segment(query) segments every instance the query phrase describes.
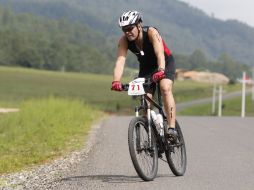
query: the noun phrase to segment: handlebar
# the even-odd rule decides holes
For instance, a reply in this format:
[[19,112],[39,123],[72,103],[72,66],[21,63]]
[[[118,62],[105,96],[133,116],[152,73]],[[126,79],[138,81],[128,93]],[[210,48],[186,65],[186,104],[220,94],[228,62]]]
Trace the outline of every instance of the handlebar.
[[122,84],[122,90],[124,91],[128,91],[129,87],[129,84]]
[[[143,83],[144,88],[147,87],[148,87],[152,84],[154,83],[152,79],[150,78],[146,78],[145,81],[145,83]],[[122,87],[123,91],[128,91],[129,87],[129,84],[122,84]]]

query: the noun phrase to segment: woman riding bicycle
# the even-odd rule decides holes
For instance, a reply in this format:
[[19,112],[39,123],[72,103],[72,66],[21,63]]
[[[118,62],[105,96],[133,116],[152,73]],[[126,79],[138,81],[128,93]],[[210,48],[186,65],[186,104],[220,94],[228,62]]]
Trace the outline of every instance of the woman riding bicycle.
[[[115,65],[112,86],[112,90],[118,91],[122,91],[122,85],[120,81],[123,73],[126,57],[128,49],[137,56],[139,63],[139,77],[148,78],[152,78],[154,82],[160,82],[160,88],[163,99],[165,111],[168,123],[168,129],[167,134],[170,140],[175,140],[177,136],[177,133],[175,129],[176,108],[174,99],[172,91],[173,83],[175,75],[175,68],[174,59],[171,52],[160,35],[157,29],[153,27],[149,26],[142,26],[142,21],[141,14],[136,11],[128,11],[123,13],[119,19],[119,26],[121,27],[124,34],[120,39],[118,45],[117,59]],[[151,98],[154,92],[154,86],[147,95]]]

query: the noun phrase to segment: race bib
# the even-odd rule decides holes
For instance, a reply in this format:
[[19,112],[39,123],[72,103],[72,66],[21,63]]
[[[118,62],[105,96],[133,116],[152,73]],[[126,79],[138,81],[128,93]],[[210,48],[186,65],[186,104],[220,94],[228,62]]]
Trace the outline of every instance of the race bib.
[[134,80],[129,83],[128,95],[132,96],[135,95],[142,95],[146,94],[144,89],[143,85],[145,82],[145,78],[138,78]]

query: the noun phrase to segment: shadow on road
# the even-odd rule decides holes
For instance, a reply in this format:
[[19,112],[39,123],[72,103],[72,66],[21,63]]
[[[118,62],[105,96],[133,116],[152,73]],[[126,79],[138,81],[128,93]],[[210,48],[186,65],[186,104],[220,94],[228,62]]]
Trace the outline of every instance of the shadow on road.
[[116,175],[89,175],[87,176],[77,176],[69,177],[61,179],[61,181],[74,181],[82,179],[95,180],[99,180],[103,182],[112,183],[131,183],[142,182],[142,181],[138,176],[134,176]]
[[[90,175],[86,176],[79,176],[67,177],[60,180],[63,181],[69,181],[86,180],[98,180],[103,182],[112,183],[135,183],[146,182],[142,180],[142,179],[137,176],[133,176],[119,175]],[[156,178],[170,177],[174,177],[171,175],[162,175],[158,174]]]

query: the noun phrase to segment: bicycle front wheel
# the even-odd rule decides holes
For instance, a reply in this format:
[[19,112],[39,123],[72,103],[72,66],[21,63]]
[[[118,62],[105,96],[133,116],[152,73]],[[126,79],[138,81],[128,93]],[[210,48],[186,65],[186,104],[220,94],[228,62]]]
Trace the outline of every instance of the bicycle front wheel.
[[176,120],[176,128],[178,135],[176,143],[171,144],[170,142],[168,148],[165,152],[168,163],[170,168],[174,175],[179,176],[180,176],[184,175],[186,168],[187,162],[186,149],[184,139],[180,126]]
[[128,134],[128,141],[130,156],[132,160],[135,169],[140,178],[141,178],[145,181],[150,181],[154,179],[156,177],[158,169],[158,152],[156,144],[156,139],[153,130],[151,129],[152,138],[151,139],[151,146],[149,146],[148,132],[148,128],[147,119],[143,117],[137,117],[132,119],[129,125]]

